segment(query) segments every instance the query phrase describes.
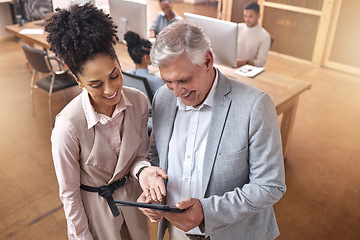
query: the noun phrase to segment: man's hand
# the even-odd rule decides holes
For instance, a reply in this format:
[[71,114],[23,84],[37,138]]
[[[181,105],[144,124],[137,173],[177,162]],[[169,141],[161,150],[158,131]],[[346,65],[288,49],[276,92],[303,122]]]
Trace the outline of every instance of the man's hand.
[[242,67],[240,66],[246,65],[246,63],[247,61],[243,59],[237,59],[237,67]]
[[140,173],[139,178],[139,182],[142,189],[144,193],[146,198],[150,197],[154,201],[160,201],[162,200],[162,196],[166,196],[166,191],[165,187],[164,180],[168,178],[168,176],[165,171],[158,167],[151,166],[146,168]]
[[163,212],[162,215],[173,225],[182,230],[186,232],[200,225],[204,218],[204,216],[202,206],[200,200],[195,198],[188,198],[187,200],[181,201],[176,204],[176,207],[180,209],[187,209],[182,213]]
[[[156,223],[154,222],[159,222],[163,217],[160,211],[157,211],[145,208],[138,208],[141,212],[149,218],[151,222]],[[146,197],[144,191],[139,197],[137,200],[137,202],[148,203],[154,203],[159,204],[159,202],[155,202],[151,200],[151,197]]]

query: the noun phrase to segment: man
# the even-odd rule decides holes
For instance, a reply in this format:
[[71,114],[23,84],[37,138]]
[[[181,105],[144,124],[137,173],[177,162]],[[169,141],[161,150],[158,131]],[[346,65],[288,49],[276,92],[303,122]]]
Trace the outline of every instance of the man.
[[260,17],[259,9],[259,5],[255,2],[250,2],[245,6],[243,15],[245,23],[238,24],[238,33],[237,56],[237,67],[247,64],[259,67],[264,67],[268,53],[271,43],[271,38],[269,33],[257,23]]
[[[152,63],[159,67],[161,76],[166,85],[158,89],[153,101],[153,131],[151,137],[149,157],[153,165],[158,166],[167,172],[166,189],[166,199],[162,199],[167,205],[174,205],[180,209],[187,209],[182,213],[172,213],[141,209],[153,222],[160,221],[158,239],[163,239],[165,229],[169,228],[170,240],[189,239],[231,240],[236,239],[275,239],[279,234],[272,206],[285,194],[285,178],[279,124],[273,103],[267,94],[253,87],[228,78],[213,66],[213,56],[208,39],[201,28],[188,21],[178,21],[163,29],[158,36],[151,53]],[[151,202],[150,196],[155,201],[165,194],[163,189],[149,187],[137,201],[142,202]],[[147,180],[152,168],[144,168],[138,176],[141,183]]]
[[154,38],[155,38],[158,33],[165,27],[170,24],[178,20],[179,20],[183,19],[181,17],[177,15],[177,13],[172,10],[172,1],[170,0],[159,0],[160,6],[163,12],[159,12],[154,20],[150,29],[149,38],[149,39]]

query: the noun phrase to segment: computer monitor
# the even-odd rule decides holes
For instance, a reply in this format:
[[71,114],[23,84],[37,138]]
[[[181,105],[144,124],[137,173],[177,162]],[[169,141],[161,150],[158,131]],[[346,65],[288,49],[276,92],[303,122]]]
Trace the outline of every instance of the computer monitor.
[[194,21],[198,26],[202,28],[205,33],[208,37],[210,41],[211,46],[213,50],[214,58],[215,63],[233,67],[236,67],[237,51],[237,41],[238,27],[236,23],[226,21],[204,16],[194,14],[190,13],[184,13],[184,18]]
[[118,26],[118,36],[120,41],[124,41],[124,35],[127,31],[131,31],[135,32],[139,34],[141,38],[147,38],[147,21],[146,0],[109,0],[109,7],[110,15],[113,19],[114,23]]

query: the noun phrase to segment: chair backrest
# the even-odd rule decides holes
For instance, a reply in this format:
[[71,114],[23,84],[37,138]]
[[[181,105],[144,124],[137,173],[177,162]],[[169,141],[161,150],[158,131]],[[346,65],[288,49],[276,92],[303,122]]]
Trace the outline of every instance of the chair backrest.
[[271,43],[270,48],[271,48],[274,42],[274,38],[271,38]]
[[47,57],[47,53],[46,50],[42,50],[33,48],[28,45],[29,44],[24,44],[22,47],[25,53],[27,59],[29,63],[36,71],[44,73],[50,73],[51,71],[49,68],[47,63],[45,57]]
[[149,108],[151,108],[151,104],[153,99],[153,94],[149,84],[147,80],[147,78],[136,75],[131,74],[126,72],[122,72],[123,77],[124,81],[124,86],[131,87],[135,88],[143,92],[148,98],[150,103]]

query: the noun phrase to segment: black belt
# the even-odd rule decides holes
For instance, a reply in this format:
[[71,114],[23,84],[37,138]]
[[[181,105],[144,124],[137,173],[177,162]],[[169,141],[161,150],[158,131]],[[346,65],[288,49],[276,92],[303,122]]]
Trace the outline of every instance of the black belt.
[[188,234],[187,234],[186,233],[187,238],[188,236],[190,240],[210,240],[210,237],[205,237],[205,235]]
[[90,192],[97,192],[100,196],[105,198],[111,210],[114,217],[118,216],[120,213],[118,209],[112,196],[115,190],[121,187],[126,183],[128,178],[131,174],[129,172],[126,176],[119,180],[109,185],[106,185],[98,187],[94,187],[81,184],[79,189]]

